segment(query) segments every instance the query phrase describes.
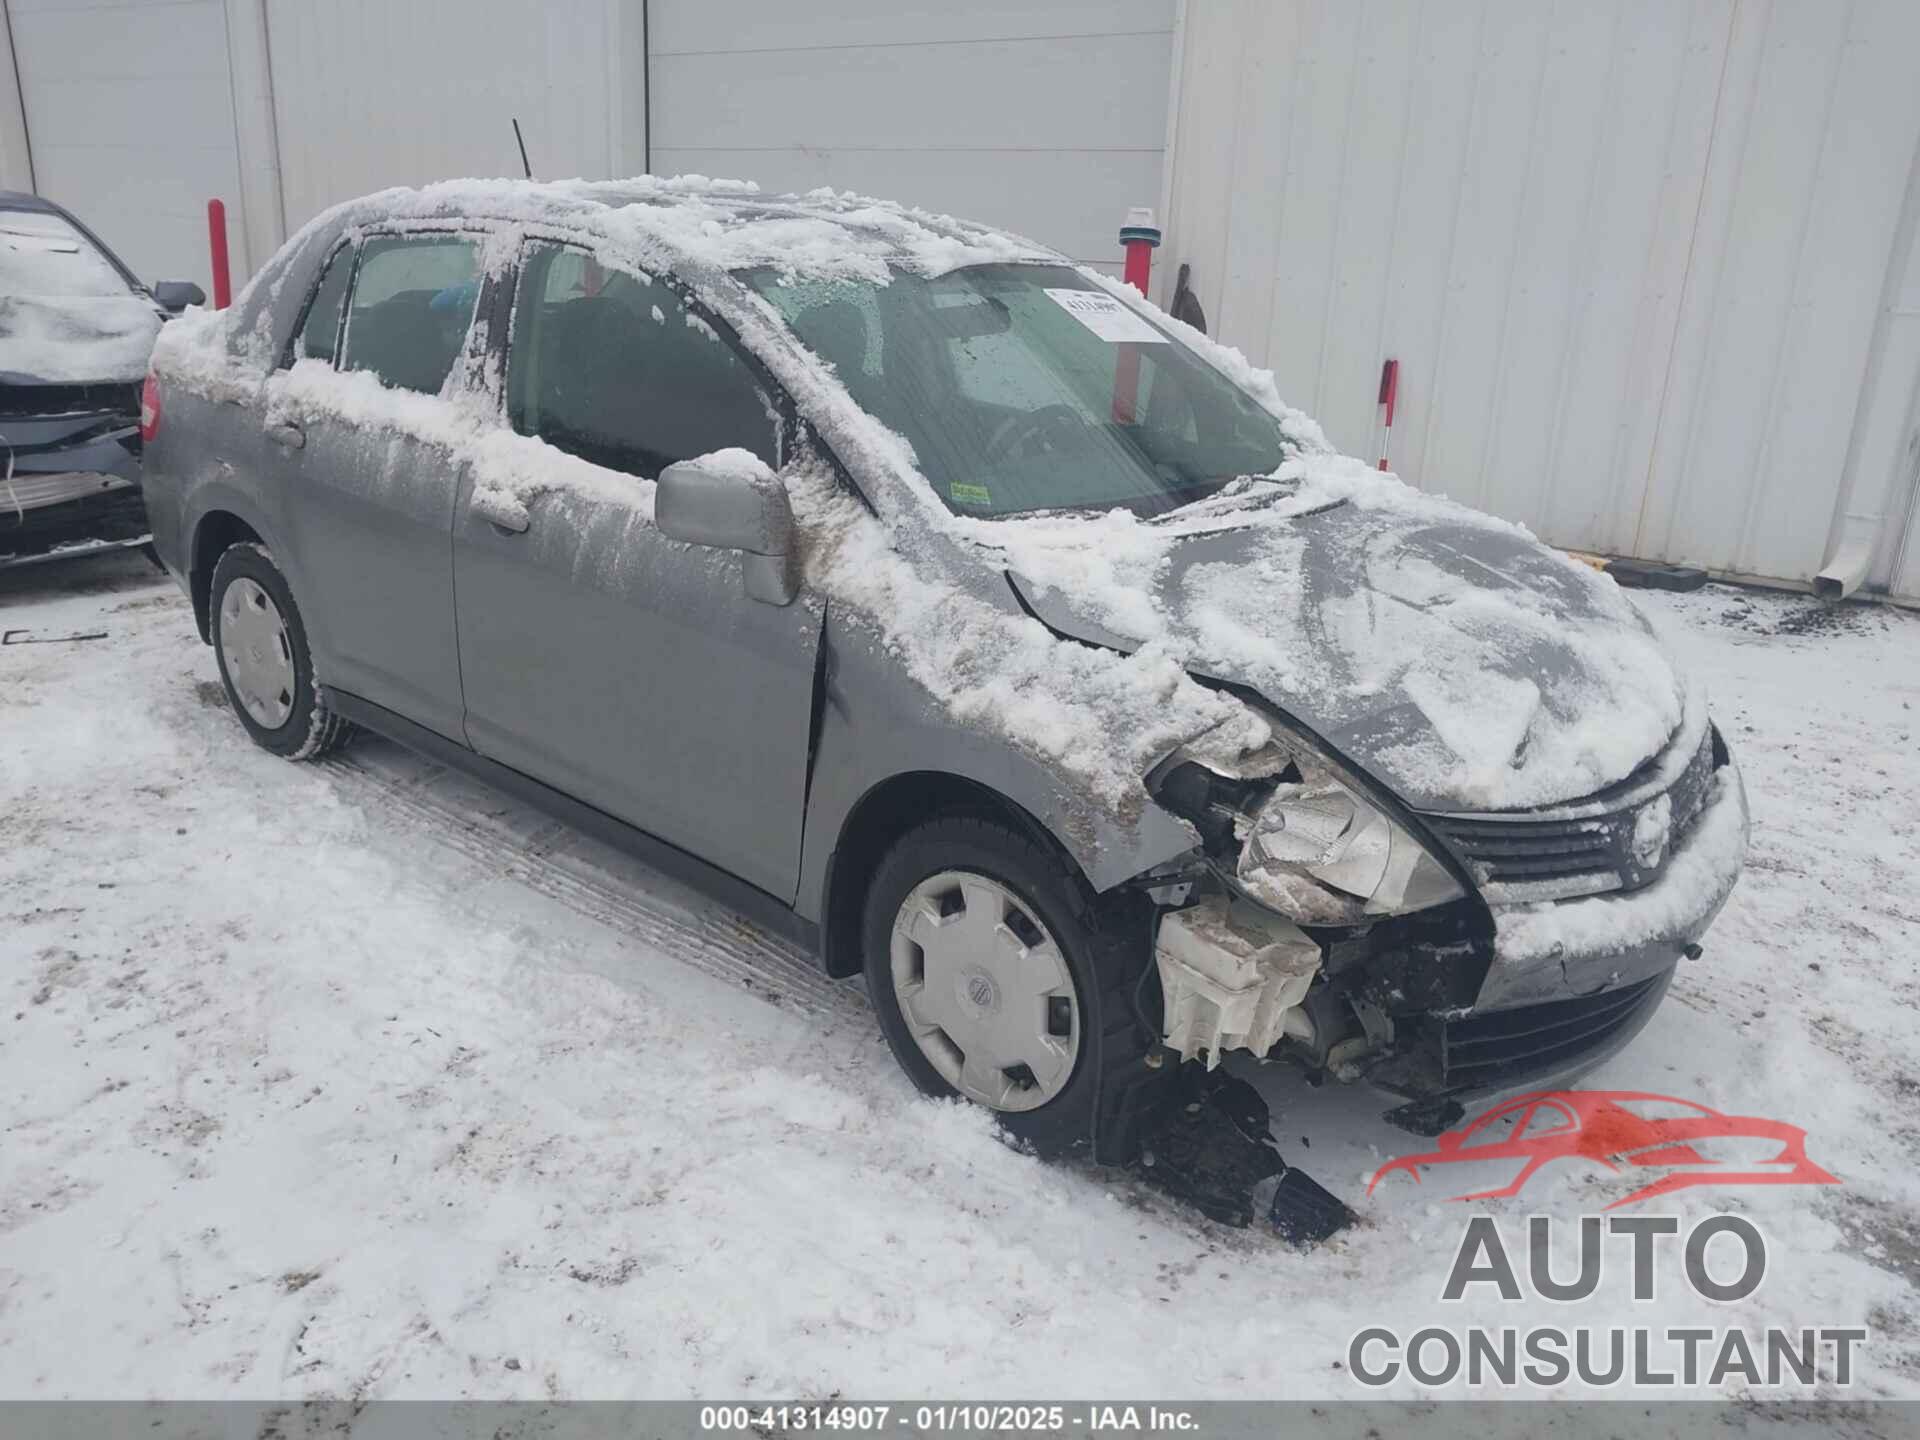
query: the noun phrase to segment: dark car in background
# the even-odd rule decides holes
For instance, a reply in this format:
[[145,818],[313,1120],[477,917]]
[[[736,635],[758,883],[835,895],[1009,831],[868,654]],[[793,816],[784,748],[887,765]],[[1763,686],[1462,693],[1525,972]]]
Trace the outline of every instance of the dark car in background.
[[39,196],[0,191],[0,567],[144,543],[148,537],[139,487],[141,383],[158,329],[168,316],[205,299],[197,285],[165,281],[149,290],[78,218]]

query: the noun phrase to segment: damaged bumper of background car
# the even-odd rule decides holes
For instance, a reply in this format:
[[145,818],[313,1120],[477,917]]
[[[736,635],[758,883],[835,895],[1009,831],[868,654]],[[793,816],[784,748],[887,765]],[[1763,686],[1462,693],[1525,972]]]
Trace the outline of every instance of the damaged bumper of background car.
[[[1418,1133],[1437,1133],[1473,1105],[1516,1091],[1567,1082],[1623,1048],[1652,1016],[1682,956],[1692,955],[1740,875],[1747,840],[1748,808],[1738,769],[1702,713],[1692,717],[1647,781],[1584,806],[1496,820],[1507,827],[1496,846],[1473,843],[1496,817],[1426,817],[1398,811],[1337,766],[1322,773],[1310,747],[1276,778],[1179,776],[1173,763],[1150,779],[1162,804],[1199,823],[1208,873],[1187,892],[1160,893],[1182,907],[1161,914],[1155,950],[1163,997],[1163,1044],[1183,1057],[1213,1066],[1232,1049],[1303,1064],[1311,1073],[1367,1081],[1405,1101],[1387,1118]],[[1540,883],[1504,881],[1475,855],[1545,854],[1570,845],[1584,857],[1563,866],[1562,899],[1539,899]],[[1341,829],[1369,843],[1322,848],[1322,837]],[[1276,805],[1288,812],[1284,825],[1264,818]]]
[[140,487],[138,384],[71,386],[0,386],[0,566],[23,564],[143,543],[149,534]]

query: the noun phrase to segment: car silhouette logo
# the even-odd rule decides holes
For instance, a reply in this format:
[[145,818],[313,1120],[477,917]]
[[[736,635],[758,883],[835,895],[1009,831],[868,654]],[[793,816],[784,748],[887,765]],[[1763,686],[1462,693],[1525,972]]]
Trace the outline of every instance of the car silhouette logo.
[[[1404,1171],[1419,1184],[1423,1168],[1518,1160],[1522,1166],[1507,1185],[1452,1197],[1463,1202],[1515,1196],[1544,1167],[1556,1160],[1583,1159],[1615,1173],[1631,1170],[1665,1170],[1664,1174],[1603,1208],[1612,1210],[1696,1186],[1838,1184],[1839,1179],[1806,1157],[1804,1129],[1782,1122],[1755,1117],[1727,1115],[1690,1101],[1640,1091],[1555,1091],[1514,1096],[1464,1126],[1438,1136],[1435,1151],[1398,1157],[1381,1166],[1369,1180],[1368,1195],[1389,1174]],[[1744,1165],[1730,1165],[1700,1153],[1710,1141],[1777,1146],[1777,1152]],[[1503,1138],[1499,1126],[1513,1126]]]

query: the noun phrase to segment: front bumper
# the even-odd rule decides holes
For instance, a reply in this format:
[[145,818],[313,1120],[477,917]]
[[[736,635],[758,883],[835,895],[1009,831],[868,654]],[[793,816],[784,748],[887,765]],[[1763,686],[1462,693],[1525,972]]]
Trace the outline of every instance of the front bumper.
[[59,502],[17,509],[7,504],[6,488],[0,485],[0,568],[61,560],[111,549],[140,546],[150,539],[146,510],[139,485],[113,477],[88,476],[89,485],[83,494]]
[[1405,1043],[1368,1075],[1375,1084],[1409,1101],[1388,1117],[1419,1134],[1438,1133],[1470,1106],[1488,1103],[1522,1091],[1549,1089],[1569,1083],[1623,1049],[1652,1017],[1682,958],[1692,952],[1728,898],[1742,869],[1750,818],[1743,782],[1731,759],[1716,772],[1704,806],[1658,881],[1630,893],[1493,910],[1492,961],[1471,1006],[1407,1019],[1400,1025]]
[[141,490],[137,417],[107,412],[40,417],[16,416],[0,419],[0,433],[7,445],[0,453],[0,567],[62,559],[106,549],[143,544],[150,538]]

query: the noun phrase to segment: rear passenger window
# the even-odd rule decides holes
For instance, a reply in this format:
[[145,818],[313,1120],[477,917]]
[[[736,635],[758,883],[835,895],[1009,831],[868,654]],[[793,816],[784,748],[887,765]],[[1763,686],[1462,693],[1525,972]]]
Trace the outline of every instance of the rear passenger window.
[[655,478],[666,465],[728,447],[743,447],[776,466],[776,422],[769,398],[743,358],[664,283],[605,269],[584,253],[558,246],[529,247],[518,290],[508,368],[509,414],[514,428],[591,462],[645,478]]
[[470,239],[445,235],[370,238],[364,245],[350,304],[342,369],[371,371],[389,386],[437,395],[462,347],[475,306],[479,286],[476,247]]
[[313,358],[332,364],[335,360],[342,304],[353,267],[354,252],[352,245],[343,245],[333,255],[310,302],[307,314],[292,351],[291,359]]

